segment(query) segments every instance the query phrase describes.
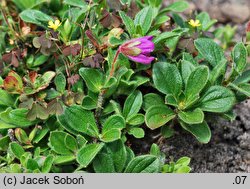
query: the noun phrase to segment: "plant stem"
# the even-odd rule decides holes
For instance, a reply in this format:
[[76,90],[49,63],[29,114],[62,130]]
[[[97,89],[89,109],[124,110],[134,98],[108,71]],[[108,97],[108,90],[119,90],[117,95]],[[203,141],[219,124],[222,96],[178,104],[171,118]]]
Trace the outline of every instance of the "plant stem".
[[[63,57],[62,58],[62,59],[64,63],[67,76],[69,79],[71,76],[71,74],[69,64],[66,59],[65,61]],[[57,53],[60,55],[58,56],[63,55],[63,52],[62,51],[56,42],[55,43],[55,44],[57,48],[61,54]],[[69,81],[68,83],[68,91],[70,91],[71,87],[71,85]]]
[[[90,11],[89,9],[86,14],[86,16],[83,24],[80,25],[82,32],[81,30],[82,34],[82,37],[81,35],[82,39],[82,47],[80,55],[81,60],[84,52],[83,48],[84,50],[83,45],[84,47],[84,34],[85,36],[84,30],[86,26],[88,19]],[[89,7],[92,3],[92,0],[90,0],[88,5]]]
[[99,119],[101,115],[102,107],[103,105],[104,95],[106,91],[105,89],[102,89],[99,94],[98,96],[97,103],[97,107],[95,111],[96,124],[97,124],[100,132],[101,128],[100,119]]
[[[95,117],[97,121],[97,123],[100,129],[99,118],[101,114],[102,106],[103,106],[104,96],[107,90],[105,89],[101,89],[100,94],[99,92],[97,103],[97,107],[95,111]],[[119,48],[116,53],[113,61],[111,66],[111,70],[109,74],[109,76],[106,82],[109,82],[110,78],[114,75],[115,69],[115,64],[117,60],[120,53],[120,52]]]
[[120,53],[120,49],[118,49],[116,53],[113,61],[111,66],[111,70],[109,74],[109,76],[107,80],[107,83],[114,74],[115,70],[115,64],[117,60]]

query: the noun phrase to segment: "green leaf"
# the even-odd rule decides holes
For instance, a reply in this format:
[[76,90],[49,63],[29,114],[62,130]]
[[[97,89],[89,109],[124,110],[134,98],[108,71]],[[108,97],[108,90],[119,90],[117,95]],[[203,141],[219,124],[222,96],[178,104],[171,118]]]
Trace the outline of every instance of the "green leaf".
[[57,156],[54,158],[54,162],[52,162],[56,165],[60,164],[64,164],[74,161],[76,159],[75,155],[63,155],[61,156]]
[[39,142],[46,136],[49,131],[49,128],[46,126],[45,125],[42,129],[38,129],[36,128],[37,131],[32,141],[33,141],[33,143],[37,144]]
[[13,0],[13,1],[19,9],[23,10],[28,9],[30,9],[43,3],[47,1],[45,0],[21,0],[23,1],[17,0]]
[[55,20],[46,14],[38,10],[28,9],[23,11],[19,14],[19,15],[21,19],[25,22],[31,23],[41,26],[46,27],[48,22],[48,21],[53,20],[51,21]]
[[161,6],[162,0],[148,0],[148,3],[150,6],[157,7]]
[[31,62],[30,65],[28,61],[27,64],[27,65],[32,68],[35,67],[39,66],[45,63],[49,58],[49,56],[46,56],[42,54],[36,57],[34,62]]
[[175,171],[173,172],[176,173],[189,173],[192,169],[188,166],[183,166],[179,168]]
[[93,165],[95,172],[102,173],[109,173],[122,172],[126,164],[127,159],[129,159],[128,154],[130,155],[127,151],[126,147],[121,140],[117,140],[117,141],[110,143],[106,144],[104,148],[102,150],[95,158],[93,162]]
[[123,140],[117,140],[117,141],[110,143],[107,144],[108,153],[110,153],[112,157],[114,165],[116,172],[122,172],[125,167],[127,161],[127,157],[128,153],[126,147],[122,141]]
[[175,117],[175,113],[169,108],[165,105],[155,105],[157,106],[153,106],[146,111],[145,120],[146,124],[149,128],[153,130],[154,129],[158,128],[164,125]]
[[107,119],[103,125],[102,132],[103,133],[105,133],[110,130],[114,129],[119,130],[123,130],[121,129],[125,128],[125,121],[123,117],[119,115],[113,115],[111,116]]
[[175,163],[174,168],[174,173],[188,173],[192,170],[191,169],[189,166],[191,159],[188,157],[182,157]]
[[206,91],[199,101],[198,106],[200,108],[204,111],[221,113],[229,111],[233,106],[235,102],[235,98],[234,93],[230,90],[224,87],[220,86],[212,86]]
[[23,129],[19,128],[16,128],[14,134],[15,132],[15,136],[18,141],[22,144],[28,144],[29,146],[30,142],[30,141],[26,133]]
[[232,83],[229,83],[229,86],[233,88],[235,90],[249,97],[250,97],[250,84],[246,83],[241,84],[238,86]]
[[49,173],[53,164],[54,158],[54,156],[52,155],[48,155],[45,160],[42,167],[42,173]]
[[4,81],[2,77],[0,75],[0,85],[3,85],[3,81]]
[[64,143],[65,143],[67,148],[74,152],[78,149],[77,144],[77,143],[76,139],[72,136],[68,134],[67,134],[64,139]]
[[84,96],[83,100],[82,101],[82,105],[84,109],[88,110],[92,110],[97,108],[97,99],[91,96]]
[[61,72],[57,74],[54,80],[54,82],[56,86],[56,90],[60,92],[61,93],[63,93],[65,91],[66,83],[66,79],[63,73],[62,74]]
[[[48,71],[46,72],[40,77],[39,78],[38,80],[37,78],[36,85],[37,85],[36,88],[35,92],[37,92],[48,87],[52,79],[55,77],[56,73],[52,71]],[[30,93],[33,94],[35,93]]]
[[27,112],[27,110],[26,109],[18,108],[17,109],[11,110],[9,113],[9,118],[11,121],[10,123],[17,125],[20,127],[25,127],[33,125],[36,122],[32,122],[30,121],[26,118]]
[[225,58],[222,48],[211,39],[205,38],[200,38],[195,40],[195,46],[203,58],[207,61],[214,67],[221,62],[222,59],[226,59]]
[[141,156],[135,157],[128,165],[125,171],[125,173],[155,173],[159,172],[160,162],[160,161],[156,156],[150,155],[143,155]]
[[9,145],[9,144],[11,141],[9,136],[7,135],[8,136],[1,137],[0,140],[0,151],[6,151],[8,149]]
[[23,148],[21,147],[23,146],[21,146],[15,142],[11,142],[9,147],[11,152],[13,153],[16,158],[20,159],[21,157],[25,152]]
[[178,103],[178,102],[176,98],[172,95],[166,95],[165,98],[165,104],[168,105],[174,106],[177,107],[181,105],[179,104]]
[[179,95],[181,91],[182,87],[182,79],[180,74],[176,66],[175,65],[164,62],[159,62],[153,65],[153,80],[156,88],[161,92],[167,95],[173,95],[177,98]]
[[35,160],[31,159],[28,159],[26,167],[27,167],[27,169],[31,170],[35,171],[33,170],[39,169],[39,165],[38,164]]
[[164,32],[160,34],[153,39],[154,44],[158,44],[162,42],[164,42],[169,39],[179,36],[181,34],[179,34],[175,32],[171,31],[172,32]]
[[143,129],[141,128],[140,128],[134,127],[136,128],[131,128],[128,133],[129,134],[135,136],[133,137],[140,139],[138,138],[143,138],[145,135],[145,133]]
[[67,107],[64,111],[64,113],[57,117],[62,126],[69,131],[72,130],[76,131],[81,132],[94,137],[98,137],[99,133],[98,128],[96,124],[94,116],[92,112],[87,110],[83,109],[83,107],[78,105],[73,105],[69,107]]
[[134,21],[135,26],[141,26],[142,30],[142,35],[146,35],[152,24],[154,18],[153,11],[152,7],[146,7],[141,10],[141,11],[136,14]]
[[93,144],[88,144],[83,147],[78,151],[77,156],[77,161],[82,167],[86,168],[92,161],[95,157],[100,151],[103,148],[104,144],[102,143],[97,143]]
[[93,167],[96,173],[114,173],[116,172],[115,169],[113,161],[111,154],[107,154],[107,153],[100,152],[95,158],[93,162]]
[[138,114],[134,115],[134,116],[129,118],[127,121],[128,124],[131,125],[135,126],[143,124],[145,119],[143,114]]
[[135,155],[132,149],[126,146],[125,148],[126,150],[126,161],[125,166],[127,166],[130,161],[135,157]]
[[8,93],[7,91],[0,89],[0,105],[6,106],[8,107],[12,107],[14,105],[15,101],[15,100],[14,96]]
[[125,27],[131,36],[135,33],[135,26],[133,20],[122,11],[119,11],[119,14],[125,26]]
[[233,83],[237,85],[240,84],[246,83],[250,82],[250,70],[248,70],[244,72],[243,71],[242,75],[239,76]]
[[204,143],[208,143],[210,141],[211,137],[211,132],[209,127],[205,121],[204,122],[200,124],[196,124],[190,125],[183,123],[185,122],[180,122],[182,127],[189,132],[194,135],[199,142]]
[[232,54],[232,58],[234,62],[235,69],[237,72],[238,73],[242,73],[244,70],[247,64],[247,54],[248,56],[247,50],[245,46],[242,42],[238,43],[237,43],[234,48]]
[[129,95],[124,104],[123,113],[123,114],[127,121],[128,118],[129,119],[138,113],[141,107],[142,103],[142,93],[139,91],[135,91]]
[[150,150],[150,154],[158,157],[162,154],[161,153],[159,146],[157,144],[153,143],[151,146]]
[[192,55],[186,52],[183,52],[182,55],[182,59],[183,61],[187,61],[195,66],[198,66],[199,65]]
[[78,135],[76,136],[78,147],[82,147],[86,145],[88,141],[89,140],[84,139],[86,138],[81,135]]
[[189,3],[186,1],[179,1],[175,2],[169,5],[169,6],[162,10],[162,12],[166,12],[170,11],[177,12],[182,12],[186,10],[189,6]]
[[240,90],[237,90],[240,92],[244,94],[249,97],[250,97],[250,84],[248,83],[243,84],[239,85]]
[[221,75],[224,76],[226,71],[227,60],[225,59],[223,59],[219,62],[220,63],[215,66],[210,74],[210,76],[209,80],[211,84],[214,84],[216,81]]
[[107,142],[112,142],[117,140],[121,138],[121,130],[119,129],[111,129],[107,131],[102,134],[100,138],[102,140],[100,141]]
[[169,138],[173,136],[174,134],[174,129],[169,126],[170,125],[166,125],[162,127],[161,128],[161,135],[165,138]]
[[0,129],[18,128],[23,128],[28,127],[35,124],[37,122],[31,121],[29,121],[26,117],[28,111],[29,110],[20,108],[12,110],[10,107],[3,112],[0,113]]
[[184,122],[188,124],[198,124],[203,122],[204,118],[204,114],[202,110],[198,108],[196,108],[196,109],[192,111],[188,111],[184,112],[185,111],[181,111],[178,113],[178,117]]
[[83,78],[89,90],[95,93],[99,93],[102,88],[104,83],[104,76],[99,70],[91,68],[84,68],[86,67],[82,68],[79,71],[80,76]]
[[188,157],[182,157],[179,159],[178,160],[176,163],[176,165],[187,166],[190,164],[191,159]]
[[87,3],[85,1],[79,0],[64,0],[63,3],[74,6],[79,7],[83,9],[86,9],[86,11],[88,6]]
[[161,15],[157,17],[156,16],[155,21],[153,27],[151,30],[157,29],[163,24],[169,21],[170,19],[170,17],[166,15]]
[[49,144],[48,144],[52,150],[59,154],[64,155],[71,155],[73,152],[67,147],[65,139],[69,134],[66,133],[61,131],[54,131],[50,133],[49,142]]
[[195,68],[194,64],[191,63],[191,62],[184,60],[182,60],[180,66],[182,67],[180,68],[182,77],[185,84],[185,86],[187,86],[187,82],[190,75],[194,70]]
[[[24,165],[26,168],[28,159],[31,159],[32,158],[32,154],[30,152],[27,152],[23,153],[24,154],[20,157],[19,161],[20,160],[21,165]],[[35,155],[35,152],[34,153]]]
[[145,95],[143,99],[143,107],[144,111],[145,111],[152,106],[157,105],[155,104],[160,105],[164,105],[164,101],[162,97],[160,95],[153,93],[149,93]]
[[188,78],[186,87],[185,92],[186,97],[188,98],[196,95],[200,93],[203,88],[204,88],[206,84],[208,79],[209,71],[207,66],[198,66],[200,67],[196,67],[191,73],[189,77]]
[[212,20],[211,21],[209,14],[205,12],[202,12],[195,17],[197,18],[195,19],[200,20],[202,29],[204,31],[210,30],[209,29],[218,21],[214,19]]

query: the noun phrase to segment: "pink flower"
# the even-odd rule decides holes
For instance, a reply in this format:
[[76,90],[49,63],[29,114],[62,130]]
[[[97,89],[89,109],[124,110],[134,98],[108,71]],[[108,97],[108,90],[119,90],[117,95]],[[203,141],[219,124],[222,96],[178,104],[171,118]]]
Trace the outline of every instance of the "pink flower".
[[144,37],[138,38],[130,40],[126,42],[119,47],[119,51],[133,61],[144,64],[150,64],[155,58],[151,56],[150,57],[150,53],[154,51],[154,43],[152,42],[153,36],[146,36]]

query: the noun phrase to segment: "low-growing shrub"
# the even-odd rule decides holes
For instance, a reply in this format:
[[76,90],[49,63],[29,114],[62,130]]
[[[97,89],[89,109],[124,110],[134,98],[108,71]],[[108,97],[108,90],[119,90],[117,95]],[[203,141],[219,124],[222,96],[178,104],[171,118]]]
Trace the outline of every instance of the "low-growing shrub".
[[[226,32],[228,28],[212,31],[216,20],[211,19],[204,11],[185,20],[180,13],[188,9],[188,2],[179,1],[163,8],[161,0],[132,1],[128,0],[91,0],[86,2],[81,0],[23,1],[1,1],[2,14],[0,18],[1,27],[0,42],[1,61],[0,66],[0,172],[32,172],[36,173],[61,172],[148,173],[187,173],[191,171],[189,157],[183,157],[175,162],[164,155],[160,149],[161,140],[174,136],[176,126],[190,133],[201,143],[208,143],[211,138],[211,132],[206,120],[211,115],[221,116],[230,120],[236,119],[232,109],[235,104],[244,100],[250,96],[250,72],[247,62],[250,31],[248,28],[246,40],[235,44],[230,50],[232,36],[224,39],[221,33]],[[148,151],[136,148],[134,142],[142,141],[154,129],[160,134]],[[213,32],[221,41],[222,47],[213,40]],[[231,50],[231,57],[225,56],[225,51]]]

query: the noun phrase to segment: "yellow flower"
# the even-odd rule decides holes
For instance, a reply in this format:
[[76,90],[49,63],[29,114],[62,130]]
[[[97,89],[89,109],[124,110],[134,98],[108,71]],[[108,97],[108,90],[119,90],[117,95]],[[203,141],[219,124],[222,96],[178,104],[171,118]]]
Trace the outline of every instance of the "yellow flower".
[[201,25],[200,20],[195,20],[191,19],[188,23],[190,23],[188,24],[195,28],[196,27],[202,26]]
[[56,19],[58,20],[55,20],[55,22],[51,21],[48,22],[48,27],[53,29],[55,32],[61,24],[60,20]]

